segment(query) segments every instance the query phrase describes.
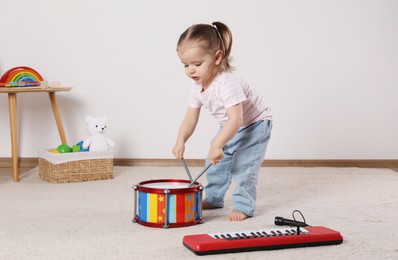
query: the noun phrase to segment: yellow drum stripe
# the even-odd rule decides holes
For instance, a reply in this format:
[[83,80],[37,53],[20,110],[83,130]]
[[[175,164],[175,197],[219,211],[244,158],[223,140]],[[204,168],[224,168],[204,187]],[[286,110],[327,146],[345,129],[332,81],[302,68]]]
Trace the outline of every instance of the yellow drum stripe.
[[158,213],[157,212],[157,194],[149,194],[150,209],[149,214],[149,222],[154,223],[158,222],[157,221],[157,217]]

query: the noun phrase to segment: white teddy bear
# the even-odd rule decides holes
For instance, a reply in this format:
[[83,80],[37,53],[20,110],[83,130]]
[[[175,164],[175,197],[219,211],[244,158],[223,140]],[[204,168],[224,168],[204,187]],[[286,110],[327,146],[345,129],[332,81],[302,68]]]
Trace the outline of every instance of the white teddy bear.
[[104,151],[109,150],[114,147],[114,143],[104,135],[107,125],[107,118],[106,116],[98,117],[86,116],[85,121],[87,125],[87,130],[90,136],[84,141],[82,147],[85,149],[89,149],[89,151]]

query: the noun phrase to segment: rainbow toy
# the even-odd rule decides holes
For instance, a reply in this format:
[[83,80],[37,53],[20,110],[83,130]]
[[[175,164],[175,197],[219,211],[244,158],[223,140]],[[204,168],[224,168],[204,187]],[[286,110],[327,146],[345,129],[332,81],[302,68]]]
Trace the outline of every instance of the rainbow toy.
[[23,66],[18,66],[20,67],[15,67],[10,69],[4,73],[0,80],[0,87],[23,87],[40,86],[40,82],[44,80],[43,79],[42,77],[38,72],[33,69],[29,67]]

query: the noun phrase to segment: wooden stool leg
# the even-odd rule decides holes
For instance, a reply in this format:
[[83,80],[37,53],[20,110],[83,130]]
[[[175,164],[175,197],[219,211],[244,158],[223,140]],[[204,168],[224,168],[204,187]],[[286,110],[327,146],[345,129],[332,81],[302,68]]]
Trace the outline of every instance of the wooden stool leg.
[[11,138],[12,152],[12,170],[13,180],[16,182],[20,181],[19,180],[18,165],[18,147],[17,132],[17,128],[16,107],[16,93],[9,93],[8,96],[9,107],[10,125]]
[[55,95],[55,92],[49,92],[49,96],[51,103],[54,115],[57,125],[61,140],[62,144],[67,144],[67,141],[64,129],[61,118],[57,103]]

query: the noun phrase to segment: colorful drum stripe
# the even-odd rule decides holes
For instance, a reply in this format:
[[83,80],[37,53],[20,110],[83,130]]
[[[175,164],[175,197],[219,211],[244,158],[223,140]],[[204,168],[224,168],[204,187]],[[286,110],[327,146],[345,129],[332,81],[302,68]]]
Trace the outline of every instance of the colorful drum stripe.
[[[182,223],[193,222],[199,219],[199,211],[200,193],[185,193],[180,194],[169,194],[168,199],[168,223]],[[139,192],[138,197],[138,216],[139,220],[150,223],[156,223],[160,224],[165,222],[165,206],[166,194],[156,194],[143,192]]]

